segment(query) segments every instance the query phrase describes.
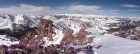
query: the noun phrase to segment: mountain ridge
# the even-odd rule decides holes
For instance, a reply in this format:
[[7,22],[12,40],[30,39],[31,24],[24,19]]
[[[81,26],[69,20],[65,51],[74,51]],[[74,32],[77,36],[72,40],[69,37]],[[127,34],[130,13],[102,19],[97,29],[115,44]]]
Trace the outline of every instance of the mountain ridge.
[[[18,15],[14,14],[1,14],[0,17],[0,28],[3,30],[0,30],[1,33],[6,31],[5,30],[5,29],[9,29],[8,31],[12,32],[9,34],[16,34],[14,35],[7,35],[7,32],[5,35],[9,36],[13,36],[13,37],[17,35],[18,36],[23,36],[21,39],[21,40],[17,38],[20,44],[24,46],[25,44],[27,47],[30,46],[30,45],[37,46],[32,43],[35,43],[37,39],[43,43],[41,45],[45,47],[49,46],[52,44],[59,44],[64,45],[64,47],[68,46],[69,47],[74,47],[75,49],[80,48],[82,48],[86,46],[86,45],[90,45],[94,47],[94,44],[97,48],[99,45],[102,49],[102,45],[105,45],[101,43],[105,42],[100,40],[104,40],[106,37],[109,38],[111,37],[115,39],[115,35],[117,39],[114,40],[120,39],[123,40],[122,38],[127,38],[131,40],[135,40],[139,41],[140,37],[139,35],[140,31],[140,23],[139,25],[140,19],[138,18],[132,18],[124,17],[126,18],[120,17],[110,17],[106,16],[92,15],[74,14],[65,14],[47,15],[40,15],[16,14]],[[43,22],[44,20],[48,20],[52,21],[52,26],[49,28],[46,26],[49,26],[48,23]],[[39,29],[36,31],[40,31],[39,34],[41,33],[41,35],[35,34],[34,34],[35,29]],[[31,40],[29,40],[27,41],[26,35],[27,36],[30,38],[30,36],[32,36]],[[47,33],[45,33],[49,31],[51,31],[55,32],[55,34],[50,33],[52,34]],[[21,34],[21,33],[24,33],[23,35],[19,35],[17,34]],[[41,36],[43,36],[42,40],[41,38],[40,40]],[[51,35],[51,36],[46,35],[48,34]],[[41,26],[45,26],[45,27],[41,27]],[[44,31],[44,30],[48,30],[48,31]],[[52,28],[51,30],[48,29]],[[51,40],[49,40],[50,38],[51,37]],[[32,35],[32,33],[33,33],[34,35]],[[106,36],[105,37],[101,37],[104,36]],[[121,38],[117,38],[120,37],[122,37]],[[107,41],[109,39],[105,40]],[[40,38],[35,38],[38,37]],[[29,41],[30,41],[32,42],[28,42]],[[20,33],[18,32],[22,32]],[[29,45],[27,44],[29,43]],[[44,41],[46,42],[43,42]],[[17,45],[17,42],[16,43]],[[79,46],[80,45],[82,46]],[[75,47],[76,46],[78,47]],[[104,49],[104,46],[103,47]]]

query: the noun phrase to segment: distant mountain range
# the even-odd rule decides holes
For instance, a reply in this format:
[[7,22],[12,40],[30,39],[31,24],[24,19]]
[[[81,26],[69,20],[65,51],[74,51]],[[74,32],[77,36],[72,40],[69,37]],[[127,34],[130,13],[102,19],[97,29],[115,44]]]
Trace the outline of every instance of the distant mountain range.
[[[63,46],[65,46],[72,47],[76,49],[80,48],[84,48],[85,46],[90,45],[94,47],[95,52],[99,53],[100,54],[104,53],[107,54],[124,53],[126,54],[130,52],[130,51],[125,51],[131,49],[131,51],[137,51],[135,49],[127,48],[127,46],[129,46],[133,48],[132,46],[139,44],[140,36],[140,18],[125,17],[107,16],[95,15],[77,14],[64,14],[46,15],[39,15],[21,14],[0,14],[0,32],[1,36],[0,39],[3,44],[0,44],[1,45],[5,45],[10,46],[14,44],[19,44],[23,46],[28,48],[30,47],[41,46],[39,45],[46,47],[51,45],[52,44],[59,44]],[[120,47],[125,50],[120,50],[119,47]],[[108,51],[112,49],[113,51],[109,53],[110,52]],[[136,52],[132,52],[130,53],[135,53],[140,52],[138,51]],[[9,44],[7,44],[5,43],[9,42]],[[122,43],[126,42],[123,45]],[[101,49],[102,50],[97,50],[97,49]],[[138,45],[136,48],[139,47]],[[118,45],[118,44],[120,44],[122,45]],[[4,40],[1,39],[6,39]],[[134,43],[132,44],[129,43]]]

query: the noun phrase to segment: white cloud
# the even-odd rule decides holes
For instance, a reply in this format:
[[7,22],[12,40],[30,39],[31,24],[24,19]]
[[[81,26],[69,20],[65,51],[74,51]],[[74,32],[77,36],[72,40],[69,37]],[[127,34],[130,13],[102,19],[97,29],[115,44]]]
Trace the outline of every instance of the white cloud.
[[[106,10],[102,10],[101,11],[102,7],[95,5],[82,5],[74,4],[66,6],[59,6],[55,8],[57,9],[54,9],[48,6],[37,6],[25,4],[20,4],[19,6],[15,6],[5,7],[0,7],[0,13],[4,13],[15,14],[93,14],[100,15],[104,15],[108,14],[108,15],[113,14],[108,12],[111,12]],[[113,10],[111,11],[115,11],[117,10]]]
[[98,14],[102,12],[103,14],[104,10],[100,10],[101,7],[94,5],[89,6],[91,5],[73,5],[71,6],[70,6],[66,9],[69,10],[69,11],[74,13],[78,13],[91,14]]
[[124,4],[120,6],[124,7],[133,8],[140,8],[140,6],[129,4]]
[[107,12],[113,15],[118,15],[120,13],[114,12]]
[[68,12],[66,13],[70,13],[81,14],[104,14],[105,12],[105,10],[99,10],[102,8],[100,6],[94,5],[81,5],[73,4],[69,6],[63,6],[57,7],[58,9],[65,10]]
[[18,5],[20,6],[12,6],[8,7],[0,8],[0,12],[3,13],[17,14],[39,14],[37,13],[41,14],[45,14],[45,12],[50,12],[50,7],[46,7],[36,6],[23,4]]
[[130,11],[137,11],[135,12],[139,11],[140,11],[140,10],[127,10]]

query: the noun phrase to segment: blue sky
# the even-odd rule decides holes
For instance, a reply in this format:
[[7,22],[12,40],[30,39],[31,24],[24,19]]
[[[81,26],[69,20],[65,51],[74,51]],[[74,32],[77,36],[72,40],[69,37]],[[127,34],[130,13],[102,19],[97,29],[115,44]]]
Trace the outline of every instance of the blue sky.
[[2,13],[19,14],[92,14],[99,15],[116,16],[127,16],[136,17],[140,17],[140,0],[0,0],[0,12]]

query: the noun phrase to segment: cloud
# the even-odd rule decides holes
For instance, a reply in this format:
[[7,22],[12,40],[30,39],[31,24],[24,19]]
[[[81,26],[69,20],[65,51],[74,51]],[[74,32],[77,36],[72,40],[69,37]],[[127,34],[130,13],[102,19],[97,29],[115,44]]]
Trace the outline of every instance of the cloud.
[[92,5],[74,5],[67,7],[67,11],[68,10],[73,13],[77,13],[80,14],[78,13],[89,14],[97,14],[105,12],[104,10],[100,10],[101,7],[100,6]]
[[115,12],[120,11],[122,10],[107,10],[110,11]]
[[140,6],[129,4],[124,4],[119,6],[125,7],[132,8],[140,8]]
[[130,11],[136,12],[135,11],[137,12],[140,11],[140,10],[127,10]]
[[107,11],[103,10],[99,10],[102,8],[100,6],[94,5],[81,5],[73,4],[69,6],[65,6],[57,7],[60,9],[67,10],[68,13],[83,14],[103,14]]
[[37,13],[41,14],[45,14],[45,12],[50,12],[51,14],[50,9],[50,7],[46,7],[36,6],[24,4],[20,4],[19,6],[12,6],[8,7],[0,8],[0,12],[3,13],[17,14],[39,14]]
[[113,15],[118,15],[120,13],[114,12],[107,12]]
[[104,10],[100,10],[101,7],[96,5],[79,5],[75,4],[77,5],[73,4],[69,6],[64,6],[56,7],[61,10],[66,10],[70,13],[83,14],[97,14],[102,12],[102,13],[106,11]]
[[65,6],[59,6],[55,8],[54,6],[54,8],[47,6],[37,6],[25,4],[21,4],[17,6],[2,7],[0,7],[0,13],[4,13],[15,14],[40,14],[38,15],[43,14],[88,14],[103,15],[107,15],[105,14],[109,15],[114,14],[114,15],[118,13],[114,12],[112,11],[120,11],[118,10],[109,10],[111,11],[106,10],[102,10],[102,7],[101,6],[93,5],[85,5],[73,4]]
[[100,6],[94,5],[82,5],[74,4],[66,6],[60,6],[56,7],[56,9],[51,8],[53,7],[45,6],[37,6],[25,4],[21,4],[17,6],[2,7],[0,7],[0,12],[3,13],[18,14],[64,14],[68,13],[75,14],[101,14],[105,12],[105,10],[99,10],[102,8]]

